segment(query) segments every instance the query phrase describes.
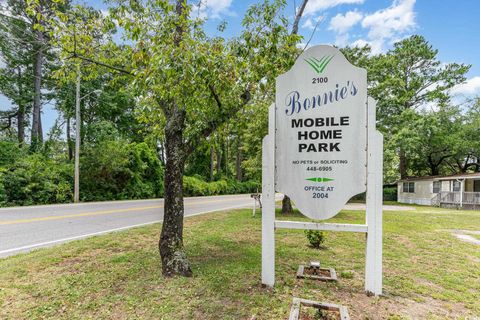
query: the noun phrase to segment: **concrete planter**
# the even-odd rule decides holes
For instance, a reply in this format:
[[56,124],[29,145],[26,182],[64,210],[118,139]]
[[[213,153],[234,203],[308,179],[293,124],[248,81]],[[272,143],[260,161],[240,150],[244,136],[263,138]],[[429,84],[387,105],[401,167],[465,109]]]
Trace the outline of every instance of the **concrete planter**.
[[332,268],[321,268],[319,262],[312,262],[307,265],[299,265],[297,272],[297,278],[311,279],[314,280],[328,282],[333,281],[337,281],[337,276],[336,271]]
[[306,317],[302,315],[304,308],[313,308],[317,310],[320,310],[328,314],[328,319],[350,320],[347,308],[343,306],[339,305],[320,302],[314,301],[298,298],[293,298],[292,306],[289,318],[289,320],[300,320],[311,319],[311,317]]

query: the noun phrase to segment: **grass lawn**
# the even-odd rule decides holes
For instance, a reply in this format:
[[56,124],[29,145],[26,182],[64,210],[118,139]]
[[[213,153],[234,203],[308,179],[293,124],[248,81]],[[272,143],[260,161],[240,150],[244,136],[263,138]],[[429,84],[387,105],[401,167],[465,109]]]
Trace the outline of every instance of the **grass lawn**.
[[[273,291],[260,286],[261,250],[261,216],[251,218],[251,210],[239,210],[209,214],[186,219],[185,230],[185,242],[193,267],[194,277],[165,279],[161,276],[157,242],[160,228],[158,224],[74,242],[0,260],[0,319],[249,319],[254,315],[259,319],[288,319],[292,296],[347,305],[352,319],[418,319],[471,318],[480,315],[480,246],[460,241],[451,234],[448,229],[480,230],[480,211],[465,211],[415,207],[414,211],[384,211],[384,296],[377,298],[367,297],[363,292],[365,238],[363,234],[326,232],[326,249],[318,250],[308,247],[304,231],[290,230],[277,230],[276,255],[277,284]],[[339,276],[338,283],[320,283],[295,279],[298,264],[319,259],[325,267],[335,267]],[[354,223],[364,223],[364,213],[357,211],[343,211],[331,221]],[[304,219],[298,214],[278,219]]]

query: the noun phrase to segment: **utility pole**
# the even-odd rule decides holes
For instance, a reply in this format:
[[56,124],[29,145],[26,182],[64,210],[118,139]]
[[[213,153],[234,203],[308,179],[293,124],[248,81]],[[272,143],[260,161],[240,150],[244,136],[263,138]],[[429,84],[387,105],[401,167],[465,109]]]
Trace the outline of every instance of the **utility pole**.
[[81,100],[80,95],[81,75],[80,68],[80,64],[78,64],[77,72],[76,87],[76,127],[75,125],[76,130],[75,151],[74,186],[74,202],[77,203],[79,202],[79,168],[80,134],[81,124],[80,101]]

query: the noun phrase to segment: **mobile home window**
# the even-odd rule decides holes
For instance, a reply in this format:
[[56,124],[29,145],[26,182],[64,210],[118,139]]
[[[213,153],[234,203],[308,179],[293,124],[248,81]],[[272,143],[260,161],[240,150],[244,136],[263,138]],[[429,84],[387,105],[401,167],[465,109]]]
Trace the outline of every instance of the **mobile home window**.
[[433,193],[439,193],[441,190],[441,181],[434,181],[433,184]]
[[480,180],[474,180],[474,192],[480,192]]
[[414,183],[415,182],[404,182],[403,185],[403,192],[406,193],[413,193],[415,192]]
[[455,192],[459,192],[461,189],[461,182],[459,181],[453,181],[453,191]]

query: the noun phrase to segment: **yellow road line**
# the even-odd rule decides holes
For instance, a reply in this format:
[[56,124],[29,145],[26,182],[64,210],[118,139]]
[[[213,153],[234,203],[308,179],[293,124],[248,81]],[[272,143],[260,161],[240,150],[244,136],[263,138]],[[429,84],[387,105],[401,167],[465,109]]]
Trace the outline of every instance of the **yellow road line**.
[[5,221],[0,221],[0,225],[5,225],[23,223],[42,221],[56,220],[70,218],[79,217],[92,216],[109,214],[114,213],[126,212],[142,210],[158,208],[162,208],[163,205],[159,206],[153,206],[133,208],[123,209],[108,210],[92,212],[88,212],[73,214],[62,215],[56,216],[49,216],[36,218]]
[[[27,219],[12,220],[8,220],[0,221],[0,225],[6,225],[26,223],[42,221],[57,220],[80,217],[103,215],[115,213],[129,212],[136,211],[152,209],[161,208],[165,207],[163,205],[140,207],[121,209],[116,209],[100,211],[88,212],[81,213],[42,217]],[[230,201],[233,199],[222,199],[220,200],[210,200],[194,202],[190,203],[186,203],[186,205],[191,205],[211,203],[218,202]]]

